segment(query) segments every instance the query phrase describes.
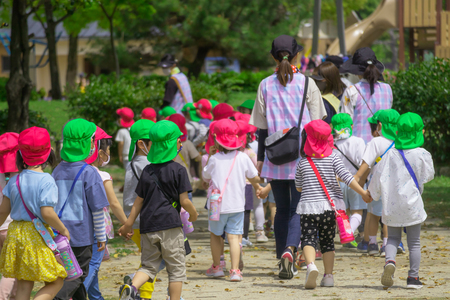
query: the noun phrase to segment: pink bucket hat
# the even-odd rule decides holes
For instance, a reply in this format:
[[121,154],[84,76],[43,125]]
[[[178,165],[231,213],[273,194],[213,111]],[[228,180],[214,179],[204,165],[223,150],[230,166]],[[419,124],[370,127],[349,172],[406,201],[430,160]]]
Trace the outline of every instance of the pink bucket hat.
[[85,161],[87,164],[91,164],[95,161],[97,160],[99,151],[99,145],[100,145],[99,141],[103,139],[110,139],[113,137],[109,135],[104,131],[104,130],[97,126],[95,134],[95,150],[92,156],[88,157]]
[[18,172],[16,164],[16,154],[19,148],[18,145],[19,134],[12,132],[8,132],[0,136],[0,173],[7,173]]
[[244,121],[249,124],[249,134],[250,132],[252,140],[253,142],[256,138],[255,134],[258,128],[256,126],[250,125],[249,123],[251,116],[250,114],[240,114],[236,120],[237,121]]
[[305,154],[308,156],[316,158],[323,158],[327,157],[332,154],[332,148],[330,147],[330,143],[331,127],[327,123],[322,120],[315,120],[310,122],[305,126],[305,130],[307,134],[307,136],[304,148]]
[[210,154],[209,151],[210,151],[210,147],[214,145],[214,127],[217,122],[218,121],[212,121],[209,128],[209,133],[207,141],[205,145],[205,149],[208,154]]
[[238,136],[239,128],[235,121],[228,119],[222,119],[215,124],[214,129],[214,134],[215,138],[219,145],[223,147],[228,150],[233,150],[237,149],[241,147],[241,143]]
[[250,131],[250,125],[244,121],[242,120],[237,120],[236,123],[237,124],[239,128],[238,133],[239,139],[242,145],[242,147],[245,147],[247,143],[247,133],[251,132]]

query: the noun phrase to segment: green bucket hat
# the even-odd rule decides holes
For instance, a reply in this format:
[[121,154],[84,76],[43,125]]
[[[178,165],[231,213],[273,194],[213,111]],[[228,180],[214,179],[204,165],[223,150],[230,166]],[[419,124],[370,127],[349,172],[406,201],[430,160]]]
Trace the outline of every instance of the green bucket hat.
[[163,120],[155,124],[150,131],[149,137],[152,142],[152,146],[147,157],[149,162],[155,164],[159,164],[167,162],[173,160],[177,155],[178,150],[177,147],[177,142],[178,138],[183,135],[178,126],[174,123],[170,121]]
[[219,104],[219,102],[218,101],[211,99],[209,99],[210,104],[211,102],[212,109],[215,109],[213,108]]
[[378,124],[378,119],[381,112],[385,110],[378,110],[373,116],[368,118],[368,122],[372,124]]
[[130,129],[131,142],[130,146],[129,155],[129,161],[131,161],[135,153],[136,142],[141,139],[149,139],[149,134],[151,129],[155,124],[154,122],[146,119],[140,119],[134,123]]
[[75,119],[68,122],[65,126],[63,130],[63,146],[61,150],[61,157],[64,161],[71,162],[76,162],[85,160],[89,155],[91,147],[91,141],[92,137],[96,131],[97,126],[93,123],[83,119]]
[[331,123],[333,127],[333,129],[338,135],[338,140],[348,138],[352,136],[352,129],[353,121],[351,117],[346,113],[341,113],[334,115],[331,120]]
[[395,148],[398,149],[405,150],[420,147],[424,144],[424,140],[423,131],[424,126],[422,118],[416,113],[409,112],[400,116],[397,123],[398,132],[395,141]]
[[245,108],[252,110],[253,110],[255,104],[255,100],[247,100],[243,102],[240,106],[240,107]]
[[175,109],[173,107],[167,106],[165,107],[157,113],[160,115],[164,117],[165,118],[166,118],[171,115],[177,113]]
[[182,109],[182,112],[188,112],[191,120],[195,122],[201,121],[200,120],[201,118],[197,115],[196,108],[194,105],[194,103],[188,103],[184,105]]
[[386,138],[391,140],[395,140],[396,138],[397,126],[398,119],[400,115],[395,109],[386,109],[388,110],[383,110],[379,115],[378,117],[378,121],[382,123],[382,135]]

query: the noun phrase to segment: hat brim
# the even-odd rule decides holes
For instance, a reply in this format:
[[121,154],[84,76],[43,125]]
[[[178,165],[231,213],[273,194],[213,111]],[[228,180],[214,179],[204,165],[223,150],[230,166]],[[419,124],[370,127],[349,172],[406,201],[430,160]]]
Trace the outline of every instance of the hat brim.
[[177,63],[174,61],[163,61],[159,63],[158,62],[158,66],[163,68],[167,68],[172,66]]
[[315,80],[320,81],[324,80],[324,77],[319,75],[311,75],[310,77]]
[[[296,49],[294,49],[293,53],[290,54],[291,58],[293,58],[300,52],[304,50],[304,47],[298,44],[296,45]],[[277,53],[274,53],[273,48],[270,52],[274,58],[278,60],[277,57]],[[279,50],[276,52],[284,51],[291,52],[288,50]]]
[[[364,67],[352,63],[352,59],[348,59],[339,69],[339,72],[342,74],[348,73],[356,75],[364,75],[365,69]],[[381,75],[379,79],[380,81],[384,81],[384,78],[382,74],[384,72],[385,68],[385,67],[379,60],[375,61],[375,65],[379,71],[380,71]]]
[[397,138],[396,133],[397,129],[395,128],[391,128],[393,127],[389,124],[386,125],[382,124],[382,130],[381,128],[382,135],[386,138],[391,140],[395,140]]
[[395,140],[395,147],[396,149],[405,150],[417,148],[423,146],[424,142],[424,138],[422,130],[415,132],[399,132]]
[[178,137],[169,141],[153,142],[151,147],[147,156],[148,161],[153,164],[159,164],[168,162],[174,159],[177,155],[178,150],[177,147],[177,143]]
[[52,149],[51,150],[51,146],[46,152],[41,153],[35,157],[27,157],[23,155],[22,154],[22,158],[25,164],[29,166],[36,166],[41,165],[47,162],[47,161]]
[[193,110],[189,110],[189,114],[192,121],[197,122],[199,122],[201,119],[197,114],[196,110],[192,109]]
[[[307,139],[305,143],[304,150],[304,151],[306,155],[314,158],[324,158],[329,156],[332,154],[332,150],[328,142],[328,139],[327,141],[323,141],[320,143],[315,142],[314,145],[310,142],[308,138]],[[316,145],[320,144],[319,147]]]
[[215,139],[219,145],[223,147],[228,150],[234,150],[238,149],[242,147],[242,145],[241,141],[237,136],[232,138],[227,138],[223,136],[216,136]]
[[130,127],[134,124],[134,120],[125,121],[122,117],[120,120],[120,125],[125,128],[129,128]]
[[12,151],[0,154],[0,173],[4,174],[5,173],[13,173],[18,172],[18,170],[16,164],[16,156],[17,150],[13,151]]
[[200,109],[200,114],[201,118],[211,120],[213,117],[211,113],[209,111],[208,113],[201,110]]

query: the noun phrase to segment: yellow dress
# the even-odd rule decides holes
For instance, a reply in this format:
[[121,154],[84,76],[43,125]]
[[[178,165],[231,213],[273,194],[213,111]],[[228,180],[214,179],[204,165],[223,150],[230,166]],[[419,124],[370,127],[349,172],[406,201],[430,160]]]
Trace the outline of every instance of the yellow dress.
[[[9,226],[6,240],[0,256],[0,271],[4,277],[11,278],[15,278],[19,280],[52,282],[59,278],[66,278],[67,274],[63,266],[57,262],[53,253],[46,244],[41,236],[35,228],[33,223],[29,221],[13,221]],[[48,225],[45,225],[51,234],[53,232]]]

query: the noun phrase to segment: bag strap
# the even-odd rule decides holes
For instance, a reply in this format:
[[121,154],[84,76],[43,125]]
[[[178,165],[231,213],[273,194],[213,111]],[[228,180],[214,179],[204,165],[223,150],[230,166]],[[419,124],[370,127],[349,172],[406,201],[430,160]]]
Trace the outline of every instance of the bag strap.
[[395,140],[385,151],[381,156],[376,159],[374,166],[380,161],[381,161],[381,160],[386,153],[394,146],[395,142]]
[[346,159],[347,159],[356,170],[359,170],[359,167],[354,163],[339,149],[335,143],[334,146]]
[[134,167],[134,162],[133,160],[130,162],[132,171],[134,175],[137,179],[139,182],[140,178],[139,176],[138,176],[136,171]]
[[182,96],[182,97],[186,104],[188,103],[188,102],[181,87],[181,85],[179,81],[176,77],[172,75],[170,78],[174,80]]
[[309,77],[305,76],[305,82],[303,98],[302,103],[301,109],[299,117],[298,126],[296,127],[301,128],[302,116],[303,116],[306,100],[307,93],[309,82]]
[[59,219],[61,219],[62,215],[63,212],[71,194],[73,190],[76,183],[84,169],[86,168],[88,164],[86,162],[80,169],[77,174],[73,182],[71,187],[64,204],[61,209],[58,215]]
[[177,154],[179,155],[181,159],[184,163],[187,168],[189,168],[189,167],[185,159],[184,158],[181,153]]
[[239,152],[236,149],[236,153],[232,163],[231,167],[227,176],[225,182],[224,186],[222,190],[219,198],[221,202],[221,200],[222,198],[228,182],[229,177],[233,169],[237,156]]
[[311,157],[308,156],[307,159],[311,166],[314,172],[328,199],[331,205],[332,209],[336,212],[337,212],[334,202],[331,198],[325,185],[319,172],[311,158]]
[[407,160],[403,150],[397,149],[398,151],[401,155],[405,164],[406,168],[411,176],[416,185],[417,189],[418,188],[420,194],[420,190],[417,178],[408,160]]
[[366,101],[364,97],[357,87],[356,86],[355,84],[354,86],[362,98],[366,105],[369,109],[372,114],[373,117],[374,114]]
[[20,183],[20,178],[19,180],[20,174],[18,174],[16,178],[16,185],[18,189],[20,197],[22,201],[24,207],[31,219],[32,220],[36,219],[37,218],[28,208],[24,201],[23,196],[21,192]]
[[153,169],[153,166],[151,166],[152,170],[152,172],[150,175],[155,182],[157,186],[159,189],[167,199],[172,206],[179,211],[178,207],[178,203],[170,196],[163,190],[158,177],[155,173]]

